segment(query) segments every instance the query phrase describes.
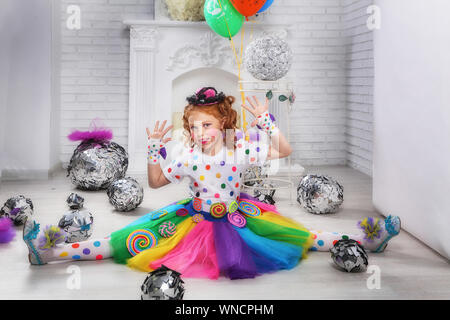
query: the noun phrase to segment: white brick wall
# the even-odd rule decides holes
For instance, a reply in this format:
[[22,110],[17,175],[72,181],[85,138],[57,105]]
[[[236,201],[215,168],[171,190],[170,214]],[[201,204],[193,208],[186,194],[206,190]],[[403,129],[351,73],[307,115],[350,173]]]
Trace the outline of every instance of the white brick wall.
[[[153,0],[61,0],[61,128],[60,132],[61,150],[60,158],[65,167],[77,143],[68,142],[67,135],[74,129],[88,129],[91,119],[98,117],[104,121],[105,125],[112,128],[114,133],[114,140],[126,148],[128,131],[128,84],[129,62],[129,33],[121,21],[129,18],[144,19],[153,19]],[[66,26],[66,19],[70,16],[66,11],[69,5],[78,5],[81,10],[81,30],[69,30]]]
[[373,49],[373,32],[368,29],[366,23],[369,16],[366,11],[369,6],[373,4],[373,0],[343,0],[344,38],[345,36],[346,52],[347,105],[346,126],[347,162],[349,166],[372,176],[372,133],[373,111],[373,76],[374,72]]
[[[296,27],[290,44],[295,54],[293,68],[297,76],[295,87],[297,102],[291,118],[291,140],[294,151],[292,155],[293,160],[306,165],[346,164],[348,157],[350,165],[366,172],[371,163],[371,81],[364,72],[370,63],[370,46],[361,38],[355,35],[353,44],[348,43],[346,36],[356,30],[365,18],[354,18],[355,11],[353,2],[365,2],[369,1],[321,0],[276,0],[272,6],[268,18],[274,22],[290,23]],[[61,96],[62,102],[61,121],[61,160],[67,163],[76,144],[67,141],[66,135],[74,128],[85,129],[93,117],[99,117],[105,120],[105,124],[113,128],[116,141],[126,147],[127,139],[129,44],[128,32],[121,22],[126,18],[153,18],[153,0],[62,0],[62,45]],[[68,4],[79,4],[82,11],[82,29],[78,31],[66,30],[66,9]],[[351,53],[347,59],[346,51]]]
[[339,0],[277,0],[272,6],[268,17],[269,21],[290,23],[295,26],[295,31],[289,43],[294,52],[294,62],[292,67],[295,71],[297,78],[295,89],[297,100],[291,119],[291,138],[293,150],[292,159],[304,165],[346,164],[345,121],[345,48],[342,33],[342,7]]

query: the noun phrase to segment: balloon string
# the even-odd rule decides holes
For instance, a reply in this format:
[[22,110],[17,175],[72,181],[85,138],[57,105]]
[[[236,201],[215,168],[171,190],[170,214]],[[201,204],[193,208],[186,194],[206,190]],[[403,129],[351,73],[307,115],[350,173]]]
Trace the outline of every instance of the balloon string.
[[[242,85],[241,80],[241,65],[242,61],[243,43],[243,31],[241,31],[241,46],[240,51],[241,59],[239,59],[236,50],[226,18],[225,19],[225,15],[224,18],[227,29],[229,36],[230,44],[235,57],[238,68],[238,78],[241,95],[242,104],[245,104],[245,94],[244,94]],[[241,109],[243,118],[243,126],[244,132],[247,133],[246,126],[247,128],[247,126],[245,110],[241,105]],[[218,0],[220,6],[223,13],[223,8],[220,0]],[[250,138],[246,134],[246,139]],[[244,25],[243,23],[243,28],[241,29],[244,29]]]

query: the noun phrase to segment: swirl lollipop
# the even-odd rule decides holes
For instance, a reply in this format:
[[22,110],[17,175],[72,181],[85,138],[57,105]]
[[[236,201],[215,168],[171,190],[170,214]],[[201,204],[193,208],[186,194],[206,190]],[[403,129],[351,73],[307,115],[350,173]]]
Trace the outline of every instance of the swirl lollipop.
[[126,244],[127,244],[127,248],[131,255],[134,256],[147,249],[152,248],[156,246],[158,242],[156,235],[150,230],[146,229],[138,229],[130,234],[127,239]]
[[202,200],[199,198],[194,198],[193,202],[192,206],[193,204],[193,209],[198,212],[200,212],[202,208]]
[[255,216],[259,216],[261,213],[261,211],[257,206],[250,202],[243,200],[239,202],[239,208],[241,212],[248,216],[255,217]]
[[177,216],[184,216],[188,215],[189,211],[185,208],[181,208],[177,210],[176,213]]
[[174,235],[176,231],[176,224],[170,221],[165,221],[167,222],[162,223],[159,228],[159,234],[164,237],[167,238],[168,238]]
[[195,214],[192,218],[193,221],[197,223],[201,222],[202,221],[206,219],[204,217],[203,214]]
[[244,228],[246,225],[246,221],[245,217],[241,214],[237,212],[232,212],[234,213],[228,213],[228,215],[227,217],[229,222],[233,225],[240,228]]
[[168,214],[168,211],[166,210],[159,210],[151,214],[151,220],[155,220],[159,219],[164,216]]
[[230,214],[231,213],[232,213],[236,211],[239,207],[238,203],[237,202],[233,200],[229,205],[228,209]]
[[226,206],[224,203],[220,202],[216,203],[214,203],[210,208],[210,214],[215,218],[222,218],[227,212]]

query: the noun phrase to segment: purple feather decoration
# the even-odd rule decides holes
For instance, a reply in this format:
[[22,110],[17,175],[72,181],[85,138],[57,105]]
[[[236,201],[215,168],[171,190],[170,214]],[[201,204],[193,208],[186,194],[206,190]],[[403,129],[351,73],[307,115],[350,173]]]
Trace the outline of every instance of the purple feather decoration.
[[47,225],[38,240],[39,242],[38,248],[42,250],[47,250],[54,247],[58,244],[65,242],[67,233],[60,228],[56,226],[51,225]]
[[92,120],[90,126],[90,130],[86,131],[81,131],[77,130],[68,135],[68,138],[72,141],[78,141],[80,140],[85,141],[89,140],[100,141],[108,141],[113,138],[113,134],[111,129],[104,127],[100,119],[96,118],[96,119]]
[[12,226],[12,221],[8,218],[0,218],[0,243],[8,243],[13,239],[15,235],[15,231],[13,227]]

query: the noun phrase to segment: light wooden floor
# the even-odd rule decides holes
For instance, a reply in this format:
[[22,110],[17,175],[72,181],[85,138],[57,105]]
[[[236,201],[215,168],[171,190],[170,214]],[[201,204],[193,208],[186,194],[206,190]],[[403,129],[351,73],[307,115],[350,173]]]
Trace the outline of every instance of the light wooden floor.
[[[403,231],[389,245],[383,254],[369,254],[369,265],[378,266],[380,273],[380,289],[369,289],[366,282],[373,274],[365,273],[349,274],[335,269],[328,252],[313,252],[294,269],[247,280],[230,280],[222,278],[216,281],[200,279],[185,279],[185,299],[450,299],[450,270],[448,261],[407,233]],[[19,227],[15,240],[9,244],[0,246],[0,299],[139,299],[140,286],[147,275],[114,263],[111,259],[89,262],[84,261],[54,264],[43,266],[29,266],[26,246],[21,239],[22,233]],[[113,231],[133,221],[136,217],[180,199],[187,194],[186,181],[179,185],[169,185],[157,190],[149,189],[142,177],[138,177],[145,190],[144,202],[134,212],[125,214],[114,211],[105,192],[85,192],[75,190],[62,171],[49,181],[20,181],[3,182],[0,187],[0,204],[13,195],[22,194],[32,199],[35,207],[35,218],[43,225],[57,223],[67,208],[65,201],[70,192],[77,192],[85,198],[85,204],[94,214],[94,237],[103,237]],[[366,216],[378,216],[371,203],[371,178],[350,168],[341,166],[306,168],[308,173],[330,174],[344,185],[344,202],[339,212],[329,215],[318,216],[303,211],[295,201],[290,205],[287,190],[277,192],[277,205],[281,213],[302,223],[309,228],[351,233],[356,230],[356,220]],[[67,283],[73,276],[73,266],[78,266],[80,274],[80,289],[69,289]]]

